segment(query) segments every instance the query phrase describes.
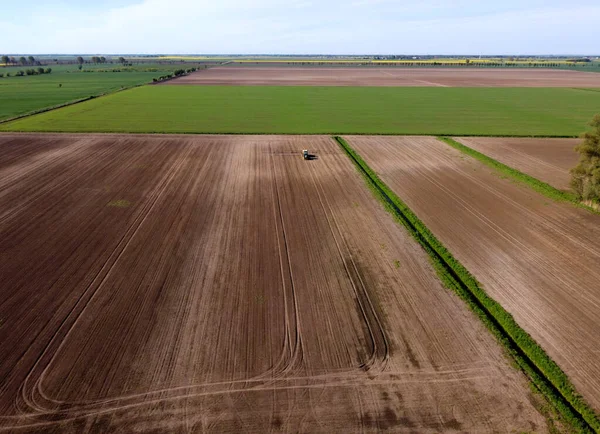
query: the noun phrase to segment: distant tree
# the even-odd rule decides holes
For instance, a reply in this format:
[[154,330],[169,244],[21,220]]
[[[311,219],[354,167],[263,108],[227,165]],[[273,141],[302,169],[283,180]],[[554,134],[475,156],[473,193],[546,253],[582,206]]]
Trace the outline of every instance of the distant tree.
[[81,65],[85,62],[84,61],[83,57],[79,56],[77,58],[77,62],[80,66]]
[[35,58],[32,56],[28,56],[28,62],[30,65],[34,65],[35,63]]
[[78,70],[82,70],[83,66],[83,65],[80,64],[78,67]]
[[0,73],[0,78],[3,78],[4,76],[4,74],[2,73]]
[[14,75],[20,77],[21,77],[25,75],[24,71],[20,70]]
[[48,67],[48,69],[47,67],[44,73],[46,74],[50,74],[52,72],[52,68]]
[[26,65],[27,63],[27,59],[24,57],[20,57],[19,62],[22,65]]
[[106,58],[102,56],[101,58],[100,56],[100,63],[106,63]]
[[38,67],[37,70],[38,74],[43,74],[45,73],[45,69],[42,67]]
[[15,57],[10,57],[10,63],[14,65],[15,64],[17,63]]
[[119,57],[118,61],[123,64],[127,62],[125,58],[123,57]]
[[580,200],[596,203],[600,202],[600,114],[596,114],[590,124],[592,130],[584,133],[581,137],[584,141],[574,149],[580,154],[580,160],[578,165],[571,170],[571,186]]
[[10,58],[8,56],[4,55],[3,55],[1,59],[2,59],[2,64],[3,62],[4,66],[7,66],[9,64]]

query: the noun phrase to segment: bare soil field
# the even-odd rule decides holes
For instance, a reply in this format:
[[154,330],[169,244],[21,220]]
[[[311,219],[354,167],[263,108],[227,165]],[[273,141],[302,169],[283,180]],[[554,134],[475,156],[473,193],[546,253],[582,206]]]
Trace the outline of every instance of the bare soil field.
[[600,73],[560,70],[510,69],[498,69],[406,68],[344,67],[296,67],[225,66],[202,70],[180,78],[168,81],[160,85],[245,85],[342,86],[375,86],[424,87],[436,86],[445,87],[600,87]]
[[358,137],[348,137],[349,142],[382,179],[416,214],[460,262],[473,274],[490,296],[500,303],[516,320],[546,351],[571,379],[577,389],[596,410],[600,410],[600,272],[600,216],[564,203],[555,203],[528,188],[505,179],[478,161],[431,137]]
[[[147,431],[152,432],[416,432],[546,432],[548,428],[523,375],[511,367],[494,338],[454,294],[441,286],[423,250],[401,229],[376,201],[349,160],[333,140],[326,137],[43,135],[0,135],[0,349],[0,431],[21,432]],[[316,154],[316,160],[302,161],[299,151],[305,147]]]
[[547,183],[560,190],[569,190],[570,175],[569,170],[576,166],[580,156],[573,148],[582,141],[579,139],[539,138],[501,138],[479,137],[460,137],[455,139],[463,144],[500,162]]

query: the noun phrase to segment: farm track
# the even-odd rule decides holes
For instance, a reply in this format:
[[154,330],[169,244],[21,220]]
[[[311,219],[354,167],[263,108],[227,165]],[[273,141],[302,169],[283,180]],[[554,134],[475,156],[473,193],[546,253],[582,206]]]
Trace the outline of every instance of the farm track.
[[[454,295],[442,287],[423,252],[377,203],[346,156],[329,137],[0,135],[0,209],[12,209],[10,217],[0,221],[0,250],[4,266],[0,270],[0,347],[12,349],[0,358],[0,375],[7,380],[0,385],[0,432],[119,430],[251,432],[284,431],[374,432],[382,430],[432,432],[447,430],[490,432],[498,429],[546,432],[546,421],[535,409],[524,378],[509,365],[493,338]],[[304,162],[297,151],[305,147],[315,151],[319,159]],[[25,156],[18,156],[17,147],[23,146]]]
[[564,87],[589,88],[600,87],[600,76],[596,73],[546,69],[499,69],[485,68],[481,69],[449,68],[353,67],[348,68],[340,67],[245,66],[222,66],[200,71],[169,81],[163,85],[244,85],[305,86],[377,86],[420,87]]
[[454,139],[461,143],[502,163],[540,180],[558,189],[565,191],[569,190],[570,175],[569,171],[577,165],[579,156],[573,148],[582,141],[578,139],[562,139],[548,138],[544,139],[522,138],[493,138],[481,137],[477,138],[461,137]]
[[488,294],[499,302],[565,372],[585,399],[598,411],[600,404],[599,389],[600,369],[596,336],[600,334],[600,324],[597,320],[600,307],[597,264],[600,259],[600,249],[593,241],[598,230],[598,216],[564,203],[555,203],[525,187],[500,178],[487,167],[433,138],[399,137],[381,137],[377,138],[349,137],[349,142],[395,193],[399,195],[432,232],[483,286]]

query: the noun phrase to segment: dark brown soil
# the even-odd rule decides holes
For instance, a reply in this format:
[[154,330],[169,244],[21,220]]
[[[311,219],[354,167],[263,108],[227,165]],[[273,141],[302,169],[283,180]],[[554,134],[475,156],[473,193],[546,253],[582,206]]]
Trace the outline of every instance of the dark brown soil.
[[[533,408],[525,379],[509,365],[497,343],[454,294],[441,286],[424,252],[385,212],[336,143],[327,137],[42,135],[0,135],[0,349],[0,431],[101,432],[313,432],[446,431],[493,432],[546,431],[545,419]],[[317,158],[310,161],[301,160],[300,151],[308,148]]]

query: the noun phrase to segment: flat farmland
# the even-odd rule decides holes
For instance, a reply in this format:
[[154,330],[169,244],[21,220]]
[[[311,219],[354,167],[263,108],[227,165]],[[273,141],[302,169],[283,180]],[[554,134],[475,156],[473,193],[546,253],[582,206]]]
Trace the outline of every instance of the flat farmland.
[[[375,432],[383,430],[428,432],[451,431],[547,431],[546,419],[536,411],[537,397],[532,395],[522,374],[512,368],[492,336],[456,296],[440,284],[424,252],[373,197],[354,167],[335,142],[326,137],[49,135],[4,135],[0,135],[0,283],[0,348],[7,349],[0,360],[0,431],[162,431],[260,432],[273,431]],[[299,151],[305,147],[316,154],[316,160],[302,161]]]
[[349,142],[381,178],[416,214],[433,233],[482,285],[485,291],[511,313],[519,325],[532,336],[569,377],[577,389],[597,412],[600,407],[600,342],[597,338],[600,334],[600,270],[598,263],[600,256],[600,216],[564,203],[556,203],[520,184],[515,184],[476,160],[433,138],[421,137],[356,137],[348,137]]
[[461,136],[465,135],[578,136],[600,107],[600,92],[577,89],[555,88],[474,88],[404,87],[230,86],[198,86],[194,85],[166,86],[153,85],[140,87],[0,125],[0,131],[44,132],[165,133],[297,134],[415,134]]
[[[16,72],[30,67],[9,67],[0,69],[0,74],[11,74],[11,77],[1,77],[0,82],[0,120],[22,115],[35,111],[103,94],[114,92],[120,89],[147,83],[163,75],[173,72],[178,67],[171,65],[147,64],[133,67],[127,67],[108,65],[86,65],[84,71],[79,71],[76,65],[51,65],[52,73],[41,75],[17,77]],[[108,72],[97,72],[103,70]]]
[[569,171],[577,165],[580,156],[574,149],[576,145],[580,143],[582,139],[524,138],[499,138],[477,137],[460,137],[454,139],[465,145],[502,163],[549,184],[558,189],[566,191],[570,190],[569,182],[571,177]]
[[318,67],[264,66],[222,66],[194,73],[168,82],[163,85],[191,84],[196,85],[246,85],[339,86],[406,86],[462,87],[600,87],[600,74],[576,71],[544,69],[507,69],[487,68],[475,69],[445,68],[351,67]]

